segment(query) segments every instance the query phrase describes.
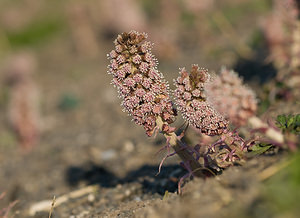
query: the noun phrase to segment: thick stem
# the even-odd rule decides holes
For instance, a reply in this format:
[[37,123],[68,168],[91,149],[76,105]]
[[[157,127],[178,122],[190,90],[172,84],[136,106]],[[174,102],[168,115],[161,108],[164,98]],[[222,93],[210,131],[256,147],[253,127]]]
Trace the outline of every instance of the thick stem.
[[[189,163],[191,169],[194,175],[198,177],[202,177],[203,175],[202,171],[203,167],[193,156],[194,155],[190,154],[186,148],[182,146],[177,138],[177,136],[174,132],[168,133],[163,132],[165,138],[169,139],[169,142],[172,147],[180,158],[181,158],[183,162],[188,163]],[[157,120],[156,118],[156,123],[161,131],[162,131],[163,123],[168,124],[164,122],[160,116],[158,116]]]

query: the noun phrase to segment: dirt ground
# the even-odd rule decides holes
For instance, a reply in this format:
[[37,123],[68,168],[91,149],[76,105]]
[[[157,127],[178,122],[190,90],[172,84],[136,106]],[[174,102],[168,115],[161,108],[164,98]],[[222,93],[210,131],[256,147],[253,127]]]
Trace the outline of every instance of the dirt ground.
[[[260,184],[257,174],[282,158],[283,154],[279,155],[267,155],[250,160],[244,166],[232,167],[216,178],[196,179],[185,184],[182,197],[176,194],[178,179],[186,173],[178,164],[179,160],[175,158],[168,159],[157,177],[158,165],[164,154],[155,154],[164,144],[163,138],[150,139],[145,135],[142,128],[133,124],[119,108],[119,103],[113,88],[109,84],[109,78],[105,72],[97,72],[99,65],[94,66],[89,65],[91,69],[86,70],[84,78],[75,78],[70,84],[58,84],[64,79],[54,78],[52,72],[43,75],[46,86],[41,86],[44,93],[52,93],[43,104],[47,115],[48,125],[37,147],[28,154],[22,154],[17,146],[1,147],[1,163],[0,178],[1,190],[5,190],[7,194],[1,205],[6,206],[10,201],[19,200],[13,210],[14,217],[29,217],[29,208],[34,204],[43,200],[51,200],[54,195],[58,198],[73,191],[92,185],[93,189],[82,196],[71,198],[54,208],[53,217],[203,217],[225,217],[238,215],[240,210],[251,216],[251,209],[260,198]],[[61,111],[57,109],[55,100],[59,99],[59,89],[74,91],[81,101],[78,107],[70,111]],[[34,217],[48,217],[49,211],[37,212]],[[49,92],[53,84],[56,83],[57,90]]]
[[[289,158],[288,152],[270,152],[250,159],[244,165],[231,167],[218,176],[204,179],[198,178],[185,181],[182,195],[177,194],[178,180],[187,173],[179,164],[180,160],[176,157],[168,158],[163,166],[161,173],[157,175],[159,164],[166,151],[156,154],[165,143],[163,137],[148,138],[142,127],[135,125],[127,115],[122,112],[116,91],[110,84],[111,79],[107,72],[107,63],[106,55],[113,47],[112,41],[117,34],[105,35],[100,47],[100,51],[97,56],[87,57],[74,52],[74,44],[65,32],[62,37],[53,38],[50,43],[34,48],[38,63],[38,70],[34,77],[40,91],[42,118],[42,134],[36,147],[30,152],[24,153],[18,145],[17,139],[9,126],[6,115],[7,105],[6,94],[0,95],[0,194],[5,191],[6,195],[0,202],[0,209],[17,200],[16,204],[12,209],[10,215],[15,218],[34,217],[48,217],[52,199],[56,196],[56,202],[52,212],[52,218],[115,217],[146,217],[150,218],[165,217],[286,217],[282,215],[274,215],[273,211],[268,207],[263,191],[265,187],[264,170]],[[235,53],[241,48],[234,47],[231,41],[217,34],[210,38],[209,34],[195,35],[183,34],[182,41],[191,39],[181,46],[182,53],[175,58],[162,58],[159,68],[170,83],[177,74],[178,68],[196,63],[217,72],[222,65],[235,67],[259,93],[263,82],[275,76],[274,67],[265,63],[266,51],[264,47],[257,50],[251,60]],[[236,32],[242,43],[248,42],[251,34],[255,33],[263,12],[259,11],[235,24]],[[9,88],[5,85],[3,73],[0,78],[3,93],[9,92]],[[36,209],[36,205],[47,199],[45,210]],[[266,73],[258,78],[257,73],[249,74],[250,70]],[[199,37],[200,42],[197,48],[193,48],[193,43]],[[201,43],[208,41],[202,50],[198,48]]]
[[[131,122],[130,118],[121,111],[115,90],[110,84],[110,79],[104,69],[107,63],[99,64],[98,60],[90,63],[84,63],[84,69],[80,69],[82,63],[72,65],[70,69],[65,69],[73,75],[64,76],[57,72],[56,64],[50,63],[60,60],[48,60],[49,69],[40,74],[39,83],[41,90],[47,97],[43,101],[45,129],[38,145],[29,154],[23,154],[11,134],[6,127],[2,126],[2,143],[0,155],[1,164],[0,175],[1,190],[5,191],[7,195],[1,202],[2,207],[7,206],[9,202],[18,201],[12,211],[13,217],[29,217],[30,209],[35,204],[44,200],[51,200],[54,196],[59,197],[90,186],[91,189],[79,196],[71,197],[63,203],[59,203],[54,209],[52,217],[183,217],[239,217],[242,212],[246,216],[266,217],[266,213],[252,214],[252,209],[261,198],[260,191],[262,184],[257,176],[263,170],[284,157],[284,154],[278,155],[265,155],[251,160],[243,166],[232,167],[216,178],[196,179],[185,184],[182,197],[177,194],[177,182],[186,173],[179,164],[179,159],[172,157],[166,161],[160,174],[156,176],[159,163],[165,153],[155,154],[165,144],[162,137],[148,138],[140,127]],[[58,109],[61,93],[70,92],[80,100],[76,108],[65,110]],[[33,217],[48,217],[49,210],[37,212]],[[1,123],[5,124],[4,117]]]

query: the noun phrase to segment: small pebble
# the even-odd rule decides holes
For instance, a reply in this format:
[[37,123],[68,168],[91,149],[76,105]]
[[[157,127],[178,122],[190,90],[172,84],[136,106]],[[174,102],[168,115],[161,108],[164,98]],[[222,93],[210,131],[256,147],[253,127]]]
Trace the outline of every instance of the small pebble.
[[115,150],[113,149],[108,149],[110,150],[103,151],[101,154],[101,156],[102,160],[106,161],[109,160],[114,159],[117,155]]
[[89,202],[94,202],[95,200],[95,195],[93,194],[89,194],[87,199],[88,199]]
[[138,197],[136,197],[133,199],[137,202],[140,202],[141,200],[141,198],[137,196]]
[[130,196],[131,192],[128,188],[125,192],[126,197],[127,196]]
[[126,152],[130,152],[134,151],[135,147],[132,141],[126,140],[124,143],[124,149]]

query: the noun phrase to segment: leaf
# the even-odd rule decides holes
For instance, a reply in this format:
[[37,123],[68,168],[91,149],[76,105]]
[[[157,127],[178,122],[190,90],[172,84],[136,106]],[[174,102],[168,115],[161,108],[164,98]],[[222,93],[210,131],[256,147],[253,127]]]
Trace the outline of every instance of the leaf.
[[296,115],[294,123],[295,123],[295,128],[296,132],[300,133],[300,114]]
[[255,155],[259,155],[264,153],[272,147],[272,145],[270,144],[260,144],[262,143],[254,145],[251,149],[252,150],[251,153]]
[[286,116],[284,115],[278,115],[276,120],[277,122],[277,126],[280,128],[285,128],[286,120]]
[[290,115],[287,117],[287,119],[286,126],[289,127],[294,123],[294,116]]
[[299,123],[300,125],[300,114],[297,114],[295,119],[297,123]]
[[80,103],[78,97],[72,94],[66,93],[68,94],[64,94],[61,98],[58,105],[58,108],[65,111],[71,110],[76,108],[79,104]]
[[167,191],[166,190],[162,200],[165,201],[169,198],[169,192]]
[[296,134],[299,134],[300,132],[300,114],[296,114],[298,115],[278,115],[276,121],[277,121],[276,125],[284,132],[288,132]]

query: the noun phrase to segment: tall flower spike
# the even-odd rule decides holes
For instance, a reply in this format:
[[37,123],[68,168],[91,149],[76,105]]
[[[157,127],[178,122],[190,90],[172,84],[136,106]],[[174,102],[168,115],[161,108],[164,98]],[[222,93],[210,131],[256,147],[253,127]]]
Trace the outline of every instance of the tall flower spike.
[[257,101],[254,92],[249,88],[243,85],[243,80],[239,77],[237,73],[232,70],[227,70],[224,66],[221,70],[220,74],[208,83],[206,84],[205,88],[208,99],[220,113],[230,120],[230,122],[237,126],[241,126],[246,124],[249,118],[255,115],[257,108]]
[[169,124],[173,123],[175,114],[169,94],[169,88],[167,82],[163,80],[162,74],[156,69],[157,65],[157,60],[151,52],[152,46],[150,42],[144,41],[148,36],[144,33],[139,33],[135,31],[131,31],[128,33],[121,33],[114,42],[116,48],[107,55],[110,60],[110,62],[108,73],[113,76],[112,84],[118,89],[119,96],[122,100],[121,104],[126,112],[133,117],[134,122],[144,127],[148,136],[152,135],[157,125],[155,120],[160,116],[164,122]]
[[211,136],[216,135],[220,135],[227,129],[228,123],[221,114],[217,112],[213,106],[208,102],[204,91],[204,87],[206,83],[210,80],[210,76],[207,69],[200,68],[196,65],[192,65],[191,73],[188,73],[184,68],[180,70],[180,75],[174,82],[176,89],[174,92],[175,100],[176,105],[178,106],[178,110],[182,113],[183,117],[188,121],[190,125],[198,130],[203,133]]

